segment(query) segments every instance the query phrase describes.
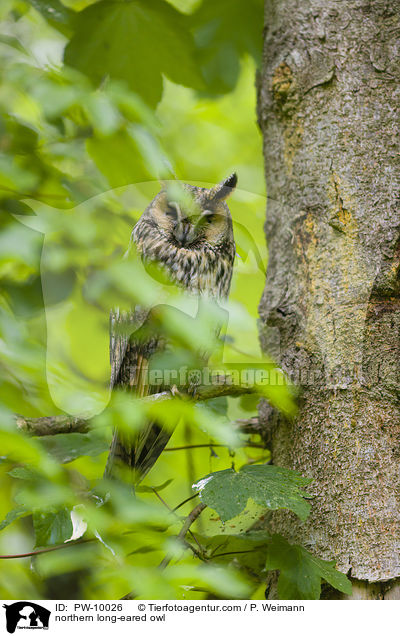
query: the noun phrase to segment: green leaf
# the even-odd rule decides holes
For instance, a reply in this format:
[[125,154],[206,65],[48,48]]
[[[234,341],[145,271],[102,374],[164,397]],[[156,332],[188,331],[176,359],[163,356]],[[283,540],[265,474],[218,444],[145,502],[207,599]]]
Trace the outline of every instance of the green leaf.
[[240,59],[246,52],[253,56],[258,64],[261,62],[263,16],[264,4],[263,0],[248,0],[245,7],[240,0],[203,0],[198,9],[188,18],[188,22],[194,35],[197,48],[197,58],[209,91],[217,94],[226,93],[234,88],[238,79],[240,70]]
[[246,506],[249,498],[271,510],[286,508],[293,511],[303,520],[307,517],[311,506],[304,500],[305,493],[300,489],[311,481],[290,470],[274,466],[264,464],[242,467],[239,472],[229,469],[209,474],[195,484],[193,488],[198,490],[201,500],[210,507],[217,511],[222,521],[225,522],[239,514]]
[[27,192],[34,188],[38,180],[37,175],[25,168],[20,166],[17,160],[17,157],[10,157],[3,153],[0,153],[0,193],[3,189],[9,195],[10,190],[22,192]]
[[94,137],[88,140],[86,145],[88,153],[92,158],[98,168],[104,175],[107,179],[111,187],[115,188],[142,180],[146,180],[153,177],[144,162],[136,141],[130,134],[119,131],[106,137]]
[[161,491],[170,485],[173,481],[173,479],[168,479],[158,486],[151,487],[142,485],[139,485],[135,487],[135,491],[138,492],[147,492],[152,493]]
[[154,137],[148,132],[144,132],[141,126],[132,124],[123,129],[107,136],[94,136],[86,141],[87,150],[98,168],[108,180],[110,186],[114,188],[144,180],[148,180],[155,177],[166,178],[171,176],[170,165],[165,155]]
[[313,555],[302,546],[289,544],[281,535],[273,535],[268,546],[266,568],[270,570],[280,570],[278,585],[278,595],[281,600],[310,599],[319,599],[321,591],[321,579],[323,579],[333,587],[346,594],[352,594],[352,586],[346,575],[335,569],[335,562],[325,561]]
[[2,202],[2,208],[10,214],[16,215],[31,216],[35,215],[35,214],[31,207],[19,201],[11,199],[4,199]]
[[59,0],[28,0],[29,3],[47,20],[50,25],[58,30],[68,37],[71,33],[72,24],[75,13],[69,9]]
[[27,50],[25,48],[18,39],[17,37],[12,36],[4,34],[0,34],[0,42],[1,44],[5,44],[25,54],[27,54]]
[[27,515],[32,514],[30,510],[24,506],[18,506],[7,513],[6,517],[3,520],[0,524],[0,531],[9,525],[14,521]]
[[38,477],[37,473],[23,466],[18,466],[9,471],[8,472],[9,475],[14,478],[24,480],[30,480],[37,479]]
[[131,89],[141,95],[146,102],[154,106],[160,100],[162,93],[162,72],[174,82],[196,88],[202,88],[202,82],[194,60],[194,44],[184,21],[184,16],[162,0],[149,0],[145,3],[135,0],[124,2],[117,2],[105,0],[88,7],[76,16],[76,32],[65,49],[64,62],[80,70],[98,84],[107,76],[113,79],[125,80]]
[[57,510],[53,509],[49,511],[41,510],[33,513],[33,522],[35,534],[35,547],[42,546],[59,544],[70,538],[73,532],[73,527],[70,512],[68,508],[62,508]]
[[44,476],[54,478],[60,476],[61,470],[58,464],[46,455],[38,442],[36,438],[27,438],[19,433],[0,430],[0,446],[2,450],[2,454],[7,457],[9,461],[15,461],[28,464]]
[[228,401],[227,397],[220,397],[218,398],[214,398],[210,399],[205,402],[207,409],[214,413],[218,417],[223,417],[228,419]]
[[67,463],[72,461],[81,456],[96,456],[108,450],[110,442],[96,431],[92,431],[88,433],[75,433],[61,434],[54,436],[44,436],[37,439],[52,456],[61,463]]
[[265,560],[266,548],[270,539],[269,535],[263,531],[250,531],[250,532],[233,535],[216,535],[211,537],[195,534],[196,540],[206,549],[207,557],[217,563],[230,563],[234,560],[242,566],[251,568],[254,572],[259,572],[264,568]]

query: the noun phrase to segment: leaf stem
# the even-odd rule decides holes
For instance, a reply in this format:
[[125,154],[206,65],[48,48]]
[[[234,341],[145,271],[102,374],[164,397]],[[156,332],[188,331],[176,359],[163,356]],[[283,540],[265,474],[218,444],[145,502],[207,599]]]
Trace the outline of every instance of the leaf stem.
[[[209,448],[218,447],[229,448],[229,446],[224,444],[214,443],[202,443],[204,444],[199,444],[185,445],[176,447],[164,448],[164,452],[176,451],[189,449],[202,448]],[[266,449],[264,444],[255,443],[250,441],[244,443],[242,447],[248,447],[259,448]]]
[[10,559],[25,558],[30,557],[41,554],[57,550],[70,547],[74,545],[90,542],[98,540],[94,538],[85,539],[67,543],[51,547],[25,553],[20,554],[4,555],[0,555],[0,559]]
[[174,508],[171,510],[174,512],[184,505],[185,504],[195,498],[198,497],[198,493],[195,493],[195,494],[187,498],[179,504]]

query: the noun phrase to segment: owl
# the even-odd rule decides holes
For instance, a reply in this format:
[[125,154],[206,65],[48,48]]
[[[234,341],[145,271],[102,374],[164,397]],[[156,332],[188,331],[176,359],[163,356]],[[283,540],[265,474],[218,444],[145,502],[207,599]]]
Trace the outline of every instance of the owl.
[[[228,298],[236,249],[234,241],[232,219],[226,200],[236,186],[238,176],[234,173],[210,189],[197,187],[187,184],[183,186],[184,197],[175,202],[167,188],[163,188],[150,203],[134,227],[131,237],[131,243],[145,264],[151,263],[162,268],[171,282],[192,295],[209,297],[216,300]],[[110,324],[111,389],[133,390],[138,398],[172,387],[151,386],[145,379],[152,358],[166,347],[165,337],[159,332],[153,311],[138,307],[128,312],[111,311]],[[171,430],[166,430],[160,422],[147,422],[142,431],[130,434],[114,431],[111,447],[105,473],[105,477],[120,478],[129,469],[130,481],[134,486],[149,472],[170,439]]]

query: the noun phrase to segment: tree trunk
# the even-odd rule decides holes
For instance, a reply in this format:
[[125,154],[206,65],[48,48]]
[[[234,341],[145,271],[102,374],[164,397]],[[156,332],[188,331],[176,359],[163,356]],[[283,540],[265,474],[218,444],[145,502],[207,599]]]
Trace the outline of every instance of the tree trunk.
[[282,367],[300,387],[299,412],[293,422],[276,415],[267,422],[268,407],[261,407],[260,413],[270,430],[273,462],[311,477],[312,512],[305,524],[283,511],[272,516],[271,528],[304,545],[319,557],[336,561],[339,569],[351,576],[355,583],[353,598],[399,598],[400,565],[400,388],[399,379],[400,275],[400,214],[398,202],[399,147],[398,104],[400,0],[266,0],[266,23],[263,68],[259,78],[259,121],[263,132],[268,200],[266,231],[269,248],[269,262],[265,289],[260,306],[260,336],[263,350],[278,357]]

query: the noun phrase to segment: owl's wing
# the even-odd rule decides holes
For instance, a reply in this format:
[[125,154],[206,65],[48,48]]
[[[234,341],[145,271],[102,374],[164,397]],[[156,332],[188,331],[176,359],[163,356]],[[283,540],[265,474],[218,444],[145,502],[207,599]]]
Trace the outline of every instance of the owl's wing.
[[[150,312],[138,308],[133,312],[112,312],[110,324],[111,389],[116,390],[132,391],[135,397],[140,398],[169,389],[167,385],[153,385],[149,384],[148,371],[151,358],[155,353],[163,351],[167,343],[158,330],[157,321],[152,318],[157,315],[156,307]],[[137,484],[152,467],[170,439],[172,431],[156,421],[148,421],[141,430],[131,433],[115,430],[105,473],[105,477],[115,477],[126,481],[124,474],[129,469],[129,483]],[[224,323],[226,311],[221,310],[221,314],[215,324],[210,329],[210,342],[214,346],[216,336]],[[197,316],[193,320],[192,334],[196,334],[197,321],[202,322],[208,306],[200,303]],[[211,351],[203,351],[199,353],[204,365]],[[170,309],[175,312],[180,310]]]
[[132,335],[143,325],[146,320],[148,312],[139,307],[132,311],[121,311],[118,309],[110,311],[110,358],[111,374],[110,385],[112,390],[118,384],[123,385],[128,383],[132,380],[127,377],[136,367],[135,354],[134,350],[130,351],[129,343]]
[[[133,312],[126,312],[112,311],[110,319],[110,342],[111,386],[112,390],[120,388],[126,391],[132,391],[137,398],[165,390],[164,386],[153,386],[149,384],[148,375],[149,360],[153,354],[163,348],[163,342],[151,328],[148,311],[138,308]],[[109,478],[122,477],[127,468],[131,471],[130,479],[131,483],[137,483],[144,477],[154,464],[169,440],[172,432],[154,421],[149,421],[139,432],[129,433],[115,430],[105,471],[105,477]]]

